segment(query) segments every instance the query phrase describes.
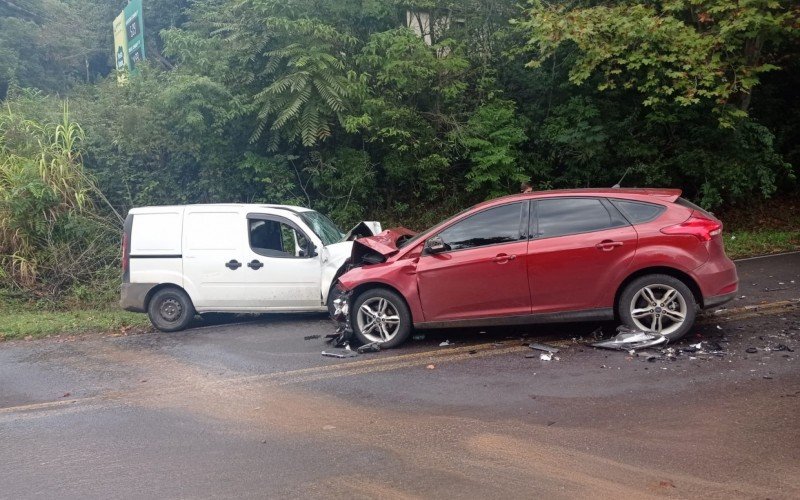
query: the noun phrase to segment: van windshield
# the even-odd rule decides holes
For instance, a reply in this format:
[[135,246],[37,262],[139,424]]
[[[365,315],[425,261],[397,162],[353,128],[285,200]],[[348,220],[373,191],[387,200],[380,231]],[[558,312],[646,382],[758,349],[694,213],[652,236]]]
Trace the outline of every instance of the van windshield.
[[314,232],[321,240],[324,246],[326,246],[340,241],[344,235],[334,223],[326,216],[315,211],[307,211],[299,214],[303,220]]

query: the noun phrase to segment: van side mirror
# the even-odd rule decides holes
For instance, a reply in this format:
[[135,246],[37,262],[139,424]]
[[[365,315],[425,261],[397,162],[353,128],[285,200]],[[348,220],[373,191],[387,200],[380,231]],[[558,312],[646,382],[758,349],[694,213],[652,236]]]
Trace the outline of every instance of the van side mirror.
[[450,245],[444,242],[440,236],[435,236],[426,240],[424,247],[425,253],[432,254],[440,253],[451,249]]

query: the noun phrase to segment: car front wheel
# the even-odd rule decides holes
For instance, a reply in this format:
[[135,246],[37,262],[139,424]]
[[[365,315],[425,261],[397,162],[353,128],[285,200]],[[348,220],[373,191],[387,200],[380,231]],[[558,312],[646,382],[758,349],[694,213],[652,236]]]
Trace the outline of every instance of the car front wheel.
[[393,291],[381,288],[373,288],[362,293],[356,298],[351,311],[351,323],[355,334],[362,343],[370,343],[377,342],[384,348],[396,347],[404,342],[409,336],[411,332],[411,314],[403,298]]
[[684,336],[694,324],[697,312],[697,306],[693,294],[686,284],[674,277],[667,275],[655,274],[637,278],[628,285],[620,296],[617,307],[620,318],[625,325],[632,328],[665,336],[671,342]]

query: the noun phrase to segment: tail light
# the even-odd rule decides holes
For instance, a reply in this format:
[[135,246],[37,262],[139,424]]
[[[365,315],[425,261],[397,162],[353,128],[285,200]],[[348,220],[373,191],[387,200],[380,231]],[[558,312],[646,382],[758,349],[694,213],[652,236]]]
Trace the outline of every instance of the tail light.
[[720,221],[709,218],[694,210],[690,217],[685,221],[679,224],[662,228],[661,232],[665,234],[676,235],[692,235],[704,242],[709,241],[715,236],[721,234],[723,225]]
[[128,239],[128,234],[123,234],[122,243],[122,269],[123,273],[128,271],[129,262]]

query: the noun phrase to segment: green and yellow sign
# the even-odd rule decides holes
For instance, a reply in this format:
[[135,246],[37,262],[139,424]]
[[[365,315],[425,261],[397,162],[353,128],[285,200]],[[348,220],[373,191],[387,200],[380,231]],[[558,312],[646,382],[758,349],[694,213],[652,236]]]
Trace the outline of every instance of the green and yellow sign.
[[126,69],[132,72],[136,70],[136,64],[145,59],[145,52],[143,32],[144,28],[141,0],[131,0],[113,22],[116,70],[123,73]]

